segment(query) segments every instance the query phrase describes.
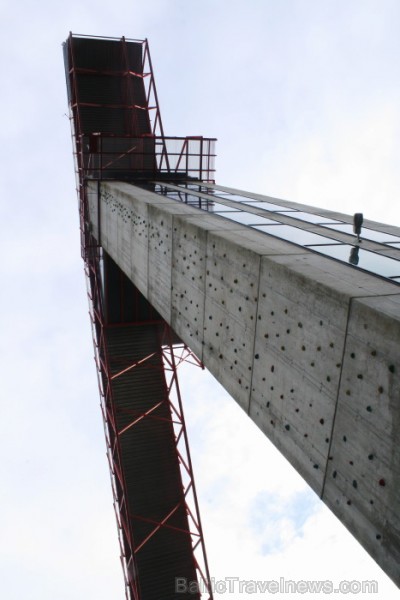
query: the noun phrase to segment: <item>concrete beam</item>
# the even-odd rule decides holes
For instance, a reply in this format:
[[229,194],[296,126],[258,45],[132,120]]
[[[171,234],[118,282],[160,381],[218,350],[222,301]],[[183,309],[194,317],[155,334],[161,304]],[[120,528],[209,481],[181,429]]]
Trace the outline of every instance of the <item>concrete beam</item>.
[[400,586],[400,446],[399,442],[400,408],[400,290],[399,286],[289,243],[125,183],[103,181],[98,202],[96,184],[90,184],[91,223],[96,237],[108,253],[244,410],[277,447],[395,582]]

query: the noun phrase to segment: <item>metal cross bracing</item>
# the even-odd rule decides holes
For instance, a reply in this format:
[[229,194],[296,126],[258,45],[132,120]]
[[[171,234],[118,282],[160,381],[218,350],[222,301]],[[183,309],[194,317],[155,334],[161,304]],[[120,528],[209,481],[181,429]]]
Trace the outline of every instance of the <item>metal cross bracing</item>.
[[[139,172],[146,178],[140,158],[133,163],[125,163],[130,144],[139,142],[147,148],[154,165],[150,175],[164,171],[174,176],[182,163],[188,174],[190,152],[199,159],[200,169],[196,174],[206,174],[203,163],[204,138],[169,138],[183,141],[182,149],[168,154],[158,104],[147,41],[120,40],[71,35],[65,44],[64,49],[79,202],[82,256],[84,260],[102,412],[127,600],[168,600],[176,597],[174,580],[184,577],[191,585],[190,595],[180,593],[180,598],[212,599],[212,593],[176,368],[183,362],[189,361],[200,364],[196,357],[177,339],[175,334],[101,247],[101,241],[94,238],[90,224],[87,179],[120,178],[122,171],[117,168],[113,174],[100,161],[109,159],[101,146],[111,139],[110,158],[135,176]],[[156,144],[161,144],[161,150],[156,161]],[[204,163],[210,171],[212,156]],[[96,218],[100,219],[98,192]],[[115,156],[120,150],[122,141],[123,156]],[[193,139],[197,145],[193,151]]]
[[165,137],[158,101],[149,48],[147,40],[136,40],[100,38],[71,34],[64,46],[64,53],[71,118],[71,125],[78,180],[82,180],[86,177],[101,179],[128,179],[147,178],[156,175],[193,177],[210,182],[214,182],[215,139],[200,136],[178,137]]
[[[68,94],[73,125],[74,145],[78,159],[76,163],[78,170],[83,167],[85,150],[82,137],[91,133],[130,136],[148,135],[164,137],[164,131],[160,113],[149,48],[147,40],[129,40],[124,37],[119,39],[70,34],[64,46],[64,57],[66,68]],[[105,119],[105,110],[108,114]]]
[[[191,598],[213,599],[197,499],[177,372],[179,366],[185,362],[190,362],[195,365],[202,366],[196,356],[183,343],[176,343],[176,337],[166,323],[157,322],[158,348],[140,359],[127,357],[115,367],[115,358],[106,346],[110,329],[116,328],[122,330],[122,326],[105,323],[103,301],[103,281],[101,273],[101,255],[99,250],[97,255],[93,252],[88,252],[85,266],[96,363],[108,457],[121,554],[127,600],[142,600],[152,595],[142,595],[140,565],[141,553],[162,530],[166,530],[179,538],[185,535],[190,541],[188,548],[192,556],[194,579],[198,586],[199,594],[190,594]],[[145,514],[133,514],[129,506],[125,468],[124,451],[121,442],[128,432],[139,426],[144,420],[167,422],[173,431],[174,445],[180,468],[182,493],[178,502],[170,506],[163,516],[157,520]],[[134,409],[134,400],[130,408],[125,408],[123,416],[127,418],[122,426],[118,424],[118,408],[113,398],[113,383],[125,378],[135,370],[144,372],[145,380],[153,377],[155,370],[161,371],[164,379],[164,393],[162,399],[158,399],[142,412]],[[147,533],[140,538],[135,535],[135,525],[139,522],[149,525]],[[182,508],[185,516],[183,528],[173,523],[173,518]],[[156,568],[145,578],[156,579],[160,576]],[[164,590],[164,598],[174,597],[172,585],[169,590]],[[143,326],[143,322],[129,325],[134,328]],[[160,414],[161,407],[168,409]],[[114,358],[114,366],[110,364]]]

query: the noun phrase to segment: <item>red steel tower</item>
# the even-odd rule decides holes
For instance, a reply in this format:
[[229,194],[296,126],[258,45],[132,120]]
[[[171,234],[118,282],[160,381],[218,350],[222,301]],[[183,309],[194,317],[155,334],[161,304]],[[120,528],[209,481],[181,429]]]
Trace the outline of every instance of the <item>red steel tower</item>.
[[90,221],[95,219],[101,232],[100,214],[95,199],[90,195],[88,183],[110,180],[134,181],[136,185],[150,188],[155,177],[172,182],[192,177],[199,182],[213,180],[214,140],[203,138],[167,138],[164,134],[147,40],[111,39],[70,34],[64,45],[64,55],[79,199],[82,255],[84,260],[101,403],[127,599],[132,600],[171,600],[176,597],[176,581],[178,577],[191,584],[190,590],[178,596],[184,598],[212,598],[212,594],[176,369],[182,361],[189,360],[201,366],[199,361],[179,339],[141,293],[102,248],[100,235],[93,237]]

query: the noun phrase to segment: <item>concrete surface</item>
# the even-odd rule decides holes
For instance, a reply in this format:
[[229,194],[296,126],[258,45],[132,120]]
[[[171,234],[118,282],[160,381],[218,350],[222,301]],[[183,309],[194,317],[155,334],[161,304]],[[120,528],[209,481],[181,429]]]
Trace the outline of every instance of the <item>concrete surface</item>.
[[[91,222],[95,236],[114,260],[218,380],[395,582],[400,586],[400,450],[399,437],[400,415],[400,287],[390,282],[217,216],[121,182],[102,182],[99,214],[96,184],[90,184]],[[398,235],[400,231],[392,226],[387,231]],[[328,211],[318,211],[328,216],[340,216]],[[304,229],[316,228],[304,222]],[[309,206],[299,205],[300,209],[311,210]]]

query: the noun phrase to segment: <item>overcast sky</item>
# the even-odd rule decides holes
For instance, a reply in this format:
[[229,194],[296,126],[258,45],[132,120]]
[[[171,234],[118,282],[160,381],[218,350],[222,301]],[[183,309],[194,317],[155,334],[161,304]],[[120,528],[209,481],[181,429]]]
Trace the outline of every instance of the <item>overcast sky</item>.
[[[217,183],[350,213],[363,212],[365,217],[400,225],[400,119],[399,115],[400,1],[396,0],[127,0],[12,1],[1,0],[1,158],[0,181],[1,306],[0,535],[0,590],[4,600],[124,600],[124,591],[103,435],[79,243],[78,216],[61,44],[72,33],[149,39],[166,135],[217,136]],[[380,592],[372,597],[386,600],[400,597],[397,589],[231,400],[205,372],[183,370],[182,385],[211,573],[215,578],[280,579],[378,580]]]

